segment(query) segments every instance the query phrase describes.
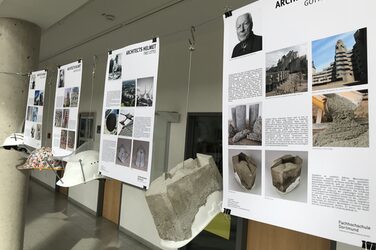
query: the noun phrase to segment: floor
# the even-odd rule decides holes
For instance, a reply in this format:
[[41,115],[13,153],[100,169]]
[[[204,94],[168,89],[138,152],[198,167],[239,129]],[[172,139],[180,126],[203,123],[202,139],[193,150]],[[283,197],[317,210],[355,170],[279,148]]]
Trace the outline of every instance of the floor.
[[28,200],[26,208],[26,221],[24,243],[24,249],[31,250],[66,250],[70,249],[79,250],[97,250],[101,249],[113,250],[117,249],[136,250],[148,250],[149,248],[141,244],[118,230],[116,225],[102,218],[95,217],[77,206],[67,201],[66,197],[61,194],[52,192],[34,181],[30,181],[29,188]]

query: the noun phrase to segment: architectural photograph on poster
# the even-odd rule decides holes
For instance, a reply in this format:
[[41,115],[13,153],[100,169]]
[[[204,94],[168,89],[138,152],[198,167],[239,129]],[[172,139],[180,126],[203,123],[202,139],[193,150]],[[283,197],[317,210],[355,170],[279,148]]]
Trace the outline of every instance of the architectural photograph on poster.
[[266,96],[273,96],[290,94],[303,92],[307,92],[307,73],[308,69],[307,58],[307,45],[302,45],[294,46],[271,52],[266,53]]
[[135,104],[136,82],[135,80],[127,80],[129,81],[124,81],[123,80],[122,85],[121,106],[130,107],[134,107],[135,105]]
[[319,95],[316,95],[312,97],[313,146],[318,147],[369,147],[369,129],[368,106],[368,90],[359,90],[357,91],[343,92]]
[[273,151],[265,150],[265,195],[269,197],[302,202],[307,202],[307,184],[308,152],[300,151]]
[[232,49],[231,58],[235,58],[240,56],[245,55],[262,50],[262,38],[261,34],[255,34],[253,29],[255,24],[261,26],[260,20],[254,20],[251,12],[245,12],[247,13],[242,13],[236,17],[234,28],[234,32],[231,34],[237,37],[235,46]]
[[35,90],[34,95],[34,105],[39,106],[43,106],[43,98],[44,94],[43,91],[37,90]]
[[108,80],[116,80],[121,78],[122,73],[121,56],[123,55],[119,54],[114,55],[110,56],[109,69],[108,76]]
[[63,113],[62,126],[64,128],[68,128],[69,122],[69,111],[70,113],[69,109],[63,109]]
[[312,42],[312,55],[313,59],[312,72],[312,90],[318,90],[336,88],[364,84],[368,83],[367,56],[367,28],[363,28],[357,30],[332,36],[318,40]]
[[67,149],[70,150],[74,150],[75,138],[76,140],[75,135],[75,131],[68,131],[67,138],[68,136],[67,143]]
[[153,82],[154,78],[152,77],[146,77],[148,78],[143,78],[137,79],[137,106],[141,106],[141,107],[145,106],[149,106],[149,107],[153,105]]
[[105,124],[104,130],[104,134],[117,135],[117,126],[119,113],[119,109],[107,109],[105,112],[104,116]]
[[55,121],[54,126],[57,127],[62,127],[63,111],[60,109],[56,109],[55,112]]
[[134,140],[133,143],[132,163],[131,167],[138,170],[147,171],[148,166],[149,150],[149,142],[145,141]]
[[79,96],[79,87],[75,87],[71,89],[70,100],[70,107],[76,107],[78,106]]
[[229,149],[229,177],[228,181],[229,185],[229,189],[233,191],[244,192],[254,194],[261,195],[262,166],[262,159],[260,150],[236,149]]
[[234,106],[229,108],[229,119],[231,116],[231,120],[228,121],[228,145],[262,145],[262,125],[261,106],[261,102],[256,104],[247,104]]
[[60,139],[60,148],[62,149],[66,149],[67,141],[67,130],[61,130]]
[[131,148],[132,140],[130,139],[118,138],[117,145],[116,160],[116,164],[119,165],[127,167],[130,167],[131,152]]
[[133,135],[134,115],[134,110],[132,109],[120,109],[119,117],[118,121],[119,135],[122,136],[132,137]]

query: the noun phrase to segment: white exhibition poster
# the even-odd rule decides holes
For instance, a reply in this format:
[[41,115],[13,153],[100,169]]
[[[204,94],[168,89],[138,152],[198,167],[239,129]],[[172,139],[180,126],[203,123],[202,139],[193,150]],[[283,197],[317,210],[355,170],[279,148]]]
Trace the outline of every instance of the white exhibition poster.
[[58,67],[57,72],[57,76],[55,100],[53,125],[52,148],[54,156],[65,156],[71,154],[76,148],[77,144],[76,140],[77,134],[78,120],[80,96],[81,92],[82,70],[82,60],[80,60],[75,62]]
[[376,166],[372,159],[376,152],[376,125],[371,123],[376,121],[376,76],[375,65],[376,37],[375,1],[369,0],[354,1],[350,0],[305,0],[295,1],[259,0],[224,15],[223,122],[224,201],[222,208],[232,210],[230,214],[358,246],[368,242],[376,242]]
[[100,170],[101,174],[141,188],[148,188],[150,180],[155,112],[158,67],[159,57],[159,39],[155,39],[125,47],[120,49],[109,52],[108,58],[106,75],[102,117],[100,151]]
[[30,146],[34,148],[41,148],[42,132],[43,110],[44,104],[45,88],[47,76],[47,70],[42,70],[40,71],[31,72],[30,76],[28,94],[26,112],[24,131],[24,144]]

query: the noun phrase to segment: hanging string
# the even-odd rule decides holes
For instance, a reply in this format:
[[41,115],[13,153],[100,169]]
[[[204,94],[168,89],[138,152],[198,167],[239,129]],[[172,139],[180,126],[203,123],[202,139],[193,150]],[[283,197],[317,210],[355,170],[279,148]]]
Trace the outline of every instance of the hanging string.
[[[185,114],[186,120],[188,119],[189,105],[189,100],[190,90],[191,80],[192,62],[192,58],[193,52],[195,49],[195,44],[196,42],[194,34],[195,30],[196,30],[194,26],[191,26],[190,32],[191,30],[191,37],[192,38],[188,39],[189,45],[189,61],[188,72],[187,91],[186,99]],[[184,154],[183,156],[183,161],[182,159],[183,164],[183,168],[184,168],[185,156]]]
[[93,57],[93,65],[91,81],[91,91],[90,104],[89,113],[93,112],[92,111],[93,97],[94,83],[96,71],[97,59],[98,58],[95,54]]
[[[50,119],[49,109],[50,111],[51,97],[52,82],[52,78],[51,76],[54,75],[55,72],[58,72],[56,71],[51,71],[51,74],[49,79],[47,84],[48,88],[48,104],[46,108],[46,112],[43,113],[48,115],[48,120],[50,120],[49,117]],[[53,121],[53,125],[51,126],[54,126],[55,121]],[[54,116],[52,113],[52,120]],[[47,72],[47,76],[48,78],[48,74]]]
[[26,73],[14,72],[10,72],[0,71],[0,74],[13,75],[25,77],[29,77],[30,75],[30,73]]

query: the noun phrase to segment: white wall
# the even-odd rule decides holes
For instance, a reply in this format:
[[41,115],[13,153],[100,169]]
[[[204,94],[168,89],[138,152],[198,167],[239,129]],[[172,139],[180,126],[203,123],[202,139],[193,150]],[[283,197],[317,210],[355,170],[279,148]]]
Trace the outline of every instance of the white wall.
[[53,171],[47,170],[40,171],[38,170],[34,170],[32,171],[31,172],[31,176],[45,184],[53,189],[55,189],[56,177]]
[[96,180],[83,184],[69,188],[69,194],[68,192],[69,198],[70,198],[84,206],[89,209],[94,213],[98,212],[97,211],[98,192],[99,182],[100,181]]

